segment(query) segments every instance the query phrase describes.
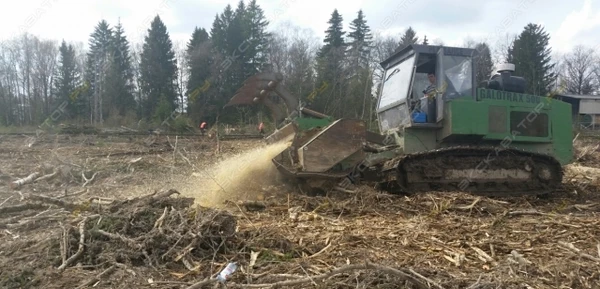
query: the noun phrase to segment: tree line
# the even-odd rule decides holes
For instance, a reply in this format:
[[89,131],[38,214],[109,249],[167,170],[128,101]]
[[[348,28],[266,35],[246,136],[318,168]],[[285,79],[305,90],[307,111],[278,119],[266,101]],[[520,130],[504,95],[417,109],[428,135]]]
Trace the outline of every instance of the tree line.
[[[0,126],[38,126],[52,117],[53,122],[70,121],[95,125],[161,124],[175,114],[179,120],[195,126],[201,121],[246,124],[269,120],[267,111],[260,107],[223,107],[247,78],[258,72],[269,70],[282,73],[286,87],[312,109],[337,117],[358,118],[374,122],[378,89],[383,72],[379,63],[407,45],[415,43],[430,45],[426,35],[421,38],[411,26],[400,36],[383,36],[372,32],[363,10],[358,10],[350,22],[348,31],[344,30],[344,19],[337,9],[332,12],[324,40],[319,40],[309,31],[289,25],[269,32],[269,22],[256,0],[240,1],[235,8],[229,5],[216,15],[210,28],[195,28],[184,47],[176,47],[171,39],[166,26],[158,15],[153,19],[141,45],[131,44],[121,23],[111,26],[106,20],[100,20],[90,35],[87,50],[79,43],[41,39],[32,35],[24,34],[0,44]],[[516,74],[527,78],[529,94],[545,95],[561,86],[566,94],[597,94],[600,88],[600,57],[591,47],[577,46],[567,55],[555,57],[549,44],[550,36],[541,25],[529,24],[503,46],[491,47],[484,41],[466,40],[463,46],[477,49],[477,83],[489,79],[494,69],[494,62],[507,61],[516,64]],[[444,44],[441,40],[435,40],[432,45]]]

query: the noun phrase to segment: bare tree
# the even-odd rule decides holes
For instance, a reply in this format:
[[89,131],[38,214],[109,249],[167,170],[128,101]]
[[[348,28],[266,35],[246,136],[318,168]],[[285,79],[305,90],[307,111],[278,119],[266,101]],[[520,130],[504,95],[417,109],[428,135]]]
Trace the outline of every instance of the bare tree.
[[565,89],[561,87],[566,85],[566,76],[565,72],[566,72],[564,60],[565,55],[561,53],[557,52],[553,52],[552,57],[554,61],[555,65],[551,70],[551,72],[555,74],[556,76],[555,82],[551,85],[550,89],[557,90],[563,90]]
[[270,40],[269,47],[269,53],[268,57],[270,65],[272,70],[276,72],[283,72],[288,64],[289,54],[289,36],[284,33],[280,32],[275,32],[272,36]]
[[599,85],[595,73],[595,66],[599,58],[597,54],[592,49],[579,45],[574,47],[573,51],[565,56],[563,59],[564,64],[563,73],[567,91],[574,94],[584,95],[591,94],[598,91]]
[[177,61],[177,92],[179,96],[179,102],[178,106],[181,112],[186,111],[186,99],[185,94],[187,83],[188,75],[186,51],[186,43],[182,41],[176,41],[174,45],[175,56]]
[[319,40],[310,30],[302,29],[289,23],[285,23],[273,35],[270,45],[269,54],[269,61],[272,65],[272,70],[283,73],[285,85],[298,97],[304,100],[315,88],[314,80],[315,73],[314,69],[316,52],[319,50]]
[[511,47],[513,42],[516,37],[516,34],[506,33],[498,39],[492,49],[493,49],[492,58],[495,64],[503,63],[507,61],[509,48]]
[[378,64],[383,61],[392,55],[396,50],[398,46],[399,38],[394,37],[390,36],[383,36],[380,34],[374,34],[373,41],[373,49],[371,63],[372,67],[374,71],[373,75],[375,83],[378,83],[383,75],[384,69]]
[[[47,115],[51,114],[52,94],[52,77],[56,65],[58,52],[57,47],[57,42],[49,40],[37,41],[36,39],[34,50],[34,71],[33,75],[36,107],[41,104],[43,109],[36,109],[36,116]],[[36,121],[43,121],[40,119],[36,119]]]
[[21,83],[22,93],[21,105],[23,109],[23,122],[27,124],[32,124],[32,117],[34,110],[32,95],[32,85],[31,78],[33,62],[33,39],[35,38],[28,34],[23,34],[18,40],[16,49],[19,56],[17,65]]
[[141,88],[141,81],[140,66],[142,46],[142,42],[131,42],[131,61],[133,74],[134,90],[135,91],[134,95],[136,100],[138,104],[142,103],[146,98],[142,95]]
[[469,48],[475,48],[479,42],[480,41],[477,41],[471,37],[467,37],[463,40],[463,44],[462,47]]

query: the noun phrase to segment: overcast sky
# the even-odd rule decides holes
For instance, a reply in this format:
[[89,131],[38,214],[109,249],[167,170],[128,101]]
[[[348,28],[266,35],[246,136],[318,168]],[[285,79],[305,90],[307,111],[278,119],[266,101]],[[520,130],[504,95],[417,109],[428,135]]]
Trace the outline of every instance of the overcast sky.
[[[274,29],[287,22],[312,31],[316,37],[322,38],[332,12],[336,7],[343,17],[346,29],[361,8],[372,30],[386,34],[400,35],[410,24],[416,31],[421,40],[424,33],[432,41],[439,38],[447,45],[461,45],[467,37],[477,40],[487,40],[492,47],[500,41],[499,35],[510,33],[519,33],[528,22],[541,23],[550,34],[553,52],[567,52],[573,45],[582,44],[592,47],[600,47],[600,0],[387,0],[258,0],[270,22],[270,29]],[[216,14],[221,13],[226,5],[230,4],[235,8],[239,0],[57,0],[20,0],[4,3],[0,13],[0,38],[5,39],[25,30],[43,38],[87,43],[90,34],[99,20],[104,18],[113,26],[120,19],[130,40],[136,42],[142,40],[152,18],[158,14],[165,23],[174,42],[184,42],[188,40],[195,25],[209,30]]]

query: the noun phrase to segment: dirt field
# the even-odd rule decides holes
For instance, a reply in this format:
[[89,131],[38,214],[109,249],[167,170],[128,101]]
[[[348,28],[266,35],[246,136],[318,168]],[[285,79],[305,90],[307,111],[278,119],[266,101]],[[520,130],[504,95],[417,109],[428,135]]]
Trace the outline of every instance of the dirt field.
[[[354,193],[336,193],[326,197],[309,197],[298,194],[294,188],[278,182],[269,160],[273,150],[246,151],[264,146],[259,140],[233,140],[217,142],[213,139],[121,137],[114,138],[53,136],[38,139],[22,136],[0,136],[0,288],[216,288],[384,288],[600,288],[600,152],[594,140],[578,143],[577,162],[565,168],[566,176],[561,190],[543,198],[486,198],[460,193],[434,193],[409,196],[386,195],[364,186]],[[214,278],[230,262],[237,262],[239,268],[223,286]],[[14,182],[36,172],[35,181],[18,186]]]

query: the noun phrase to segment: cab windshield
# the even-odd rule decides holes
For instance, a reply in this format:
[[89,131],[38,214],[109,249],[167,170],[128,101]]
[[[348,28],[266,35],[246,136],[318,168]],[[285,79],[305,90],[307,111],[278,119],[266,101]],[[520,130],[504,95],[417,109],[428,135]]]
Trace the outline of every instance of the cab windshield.
[[383,88],[379,104],[379,109],[381,109],[392,104],[401,102],[407,98],[412,74],[414,69],[414,64],[415,56],[413,55],[404,61],[386,70],[386,71],[383,83]]

